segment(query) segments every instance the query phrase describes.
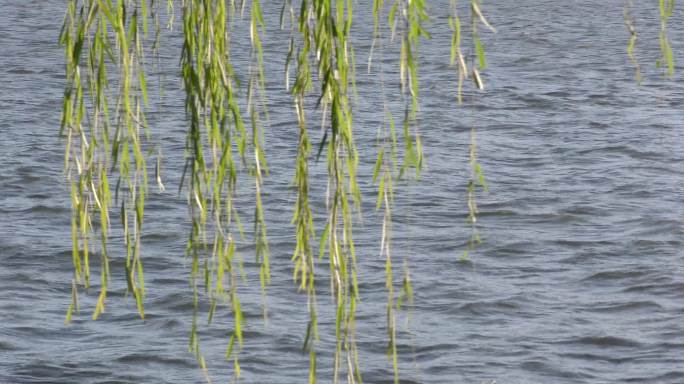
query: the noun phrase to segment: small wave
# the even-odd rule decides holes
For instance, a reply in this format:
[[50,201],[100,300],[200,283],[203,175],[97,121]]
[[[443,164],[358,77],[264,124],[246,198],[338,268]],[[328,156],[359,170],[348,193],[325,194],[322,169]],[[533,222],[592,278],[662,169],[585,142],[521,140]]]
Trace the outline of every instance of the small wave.
[[633,340],[625,338],[613,336],[586,336],[571,340],[572,343],[606,348],[607,347],[641,347],[642,345],[640,342]]
[[0,352],[1,350],[8,351],[15,351],[19,349],[19,348],[12,344],[8,342],[0,340]]
[[143,364],[152,364],[171,365],[176,367],[181,366],[188,368],[194,368],[198,365],[195,360],[161,356],[155,353],[132,353],[121,356],[115,359],[118,362],[129,364],[134,364],[138,363]]
[[595,273],[588,277],[581,280],[584,281],[596,281],[594,280],[603,281],[609,281],[638,278],[647,275],[647,273],[643,271],[633,270],[623,270],[621,271],[603,271]]
[[458,309],[458,311],[463,311],[477,315],[489,315],[497,313],[500,314],[515,314],[516,316],[520,315],[520,311],[522,307],[516,298],[508,298],[492,301],[480,301],[472,302],[461,305]]
[[646,310],[650,312],[655,312],[663,309],[663,307],[657,303],[652,301],[637,301],[639,302],[619,303],[611,304],[600,306],[591,306],[589,310],[591,312],[600,312],[607,313],[626,312]]
[[6,73],[12,74],[16,74],[20,75],[25,74],[33,74],[36,72],[32,70],[25,67],[14,67],[6,70]]
[[670,371],[657,376],[648,377],[644,376],[626,378],[624,382],[635,383],[663,383],[667,382],[672,383],[680,383],[684,382],[684,371]]
[[615,357],[612,355],[604,355],[592,353],[584,352],[571,352],[567,353],[559,353],[556,355],[562,358],[567,358],[592,362],[597,361],[604,361],[616,364],[619,364],[631,361],[633,359],[630,357],[625,357],[623,358]]
[[623,154],[632,158],[640,160],[644,160],[648,159],[659,160],[663,159],[663,154],[661,153],[649,151],[641,151],[628,145],[609,145],[605,146],[597,147],[576,151],[578,155],[587,155],[597,153],[603,154],[614,153]]
[[623,288],[623,292],[628,293],[646,293],[650,294],[677,297],[681,298],[684,294],[684,283],[649,283],[647,284],[640,284],[631,286],[624,289]]

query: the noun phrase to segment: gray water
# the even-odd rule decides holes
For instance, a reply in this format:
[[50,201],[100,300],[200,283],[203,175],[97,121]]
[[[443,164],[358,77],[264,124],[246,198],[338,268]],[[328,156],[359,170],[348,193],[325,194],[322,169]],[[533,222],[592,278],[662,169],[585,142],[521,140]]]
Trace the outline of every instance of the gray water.
[[[400,316],[400,362],[402,378],[408,383],[636,383],[684,383],[684,124],[684,68],[668,82],[653,65],[658,53],[657,4],[643,4],[636,10],[645,83],[639,88],[625,53],[628,36],[622,22],[622,1],[520,1],[485,4],[498,33],[484,35],[490,66],[485,75],[486,91],[467,95],[464,107],[455,106],[456,72],[448,67],[448,35],[444,0],[433,3],[433,40],[422,45],[420,120],[428,167],[420,180],[399,183],[395,212],[395,264],[409,263],[416,295],[414,305]],[[184,246],[189,224],[183,196],[177,195],[184,140],[183,92],[178,77],[178,30],[164,33],[168,48],[161,54],[161,70],[154,75],[165,91],[153,105],[154,144],[162,147],[167,193],[152,193],[147,205],[143,255],[147,278],[146,321],[137,318],[134,301],[124,293],[120,237],[113,238],[113,282],[106,313],[97,321],[89,320],[96,291],[82,295],[82,311],[68,327],[63,322],[69,301],[71,277],[68,195],[62,170],[63,142],[57,136],[61,94],[64,83],[62,57],[56,41],[63,13],[63,2],[0,0],[0,8],[0,302],[0,383],[201,383],[204,379],[187,349],[192,304]],[[290,186],[297,127],[289,98],[281,87],[287,34],[270,27],[266,45],[267,56],[270,120],[265,134],[272,174],[264,183],[274,279],[266,300],[269,316],[265,324],[249,238],[240,247],[249,278],[240,291],[248,322],[241,362],[244,383],[292,383],[306,380],[308,360],[300,351],[307,320],[305,297],[297,293],[291,280],[292,227],[289,222],[295,197]],[[382,115],[376,75],[366,75],[362,65],[369,49],[368,18],[357,17],[359,63],[356,132],[361,154],[364,213],[355,233],[360,261],[362,301],[358,321],[358,344],[366,383],[391,383],[391,368],[385,353],[383,260],[379,256],[379,215],[373,213],[375,197],[368,172],[373,162],[374,136]],[[478,228],[484,241],[466,262],[458,262],[471,231],[466,221],[466,190],[469,132],[473,124],[477,128],[479,153],[491,189],[479,195],[480,213]],[[229,382],[231,371],[223,356],[230,329],[230,315],[225,307],[212,327],[202,327],[202,347],[215,382]],[[333,314],[326,291],[326,266],[321,263],[319,368],[321,383],[330,379]],[[670,34],[677,57],[684,58],[684,14],[680,7],[673,19]],[[322,214],[325,164],[312,162],[316,213]],[[238,73],[244,74],[244,39],[233,48]],[[275,27],[280,2],[265,5],[268,21]],[[384,60],[388,83],[392,78],[392,48],[388,46]],[[249,212],[249,196],[240,197]]]

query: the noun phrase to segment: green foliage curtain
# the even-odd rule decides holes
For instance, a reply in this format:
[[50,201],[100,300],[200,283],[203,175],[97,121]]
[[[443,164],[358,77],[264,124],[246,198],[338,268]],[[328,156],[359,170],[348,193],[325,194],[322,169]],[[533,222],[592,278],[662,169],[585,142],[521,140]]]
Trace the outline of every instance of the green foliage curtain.
[[[262,6],[260,0],[179,0],[69,0],[59,41],[64,48],[66,78],[60,134],[65,138],[65,171],[72,202],[73,294],[66,321],[78,310],[79,289],[91,287],[91,255],[99,255],[99,294],[92,316],[94,320],[104,312],[110,277],[110,228],[119,224],[123,232],[127,291],[135,298],[141,319],[145,317],[142,233],[146,198],[150,191],[148,169],[154,169],[156,182],[161,190],[160,161],[147,122],[148,96],[146,72],[163,39],[162,15],[171,27],[182,24],[183,39],[180,61],[188,125],[185,149],[186,163],[180,187],[187,195],[190,224],[186,252],[190,256],[194,306],[190,348],[206,373],[198,335],[199,317],[206,316],[210,324],[216,311],[225,307],[232,315],[234,325],[225,351],[237,378],[240,374],[239,356],[243,343],[244,319],[238,293],[242,265],[236,257],[236,239],[242,231],[234,194],[239,183],[254,183],[254,244],[262,293],[266,295],[271,278],[267,232],[261,191],[268,175],[268,149],[263,146],[262,131],[268,114],[262,41],[265,28]],[[292,251],[293,279],[297,288],[307,296],[308,324],[303,344],[309,360],[309,383],[317,382],[318,304],[315,281],[322,276],[316,261],[327,256],[335,320],[334,376],[322,380],[337,382],[344,376],[349,383],[362,382],[355,332],[356,312],[359,301],[357,254],[354,239],[355,214],[359,211],[361,196],[357,179],[360,156],[355,145],[353,96],[355,91],[356,55],[353,45],[355,0],[284,0],[280,6],[280,28],[290,27],[283,91],[292,95],[293,119],[298,135],[293,181],[297,196],[292,219],[295,246]],[[376,208],[383,218],[378,241],[386,268],[388,357],[398,384],[396,312],[413,299],[408,263],[400,270],[392,255],[392,211],[396,179],[419,176],[424,163],[419,124],[419,53],[421,40],[431,38],[428,29],[432,11],[425,0],[376,0],[372,1],[373,43],[368,59],[368,71],[378,71],[383,87],[379,92],[385,107],[379,112],[383,125],[376,144],[377,152],[372,178],[377,187]],[[469,0],[460,5],[452,0],[448,22],[453,33],[449,63],[455,69],[456,103],[461,104],[463,87],[484,90],[483,72],[488,65],[482,34],[497,32],[485,15],[488,5],[478,0]],[[477,220],[476,193],[487,186],[477,156],[475,131],[473,127],[470,146],[470,179],[467,184],[467,207],[473,231],[464,258],[481,241],[475,227]],[[236,77],[231,60],[231,37],[236,20],[248,20],[250,46],[248,76],[244,84]],[[674,10],[674,0],[659,0],[661,57],[658,63],[670,77],[676,68],[666,28]],[[399,78],[386,80],[381,66],[372,66],[375,52],[391,44],[399,47]],[[316,157],[326,159],[329,191],[325,197],[310,195],[309,163]],[[311,143],[305,99],[315,97],[324,117],[322,142]],[[627,2],[624,17],[630,35],[627,52],[640,82],[640,66],[634,54],[638,32]],[[385,93],[385,82],[399,85],[404,110],[399,119],[392,115]],[[311,199],[325,199],[325,228],[314,229]],[[200,300],[210,302],[208,313],[200,313]],[[468,40],[473,57],[465,57],[463,44]]]

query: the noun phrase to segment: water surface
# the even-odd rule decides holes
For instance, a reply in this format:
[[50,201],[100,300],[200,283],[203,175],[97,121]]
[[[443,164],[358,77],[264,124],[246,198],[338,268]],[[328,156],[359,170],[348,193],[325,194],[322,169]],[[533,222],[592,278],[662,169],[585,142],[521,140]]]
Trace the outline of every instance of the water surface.
[[[665,81],[653,65],[658,53],[657,7],[636,9],[645,84],[638,88],[625,53],[628,36],[622,21],[621,2],[523,0],[485,5],[498,34],[484,36],[490,67],[485,73],[486,91],[466,96],[466,106],[456,106],[456,72],[448,67],[447,1],[434,2],[433,40],[422,44],[420,120],[428,167],[419,182],[400,182],[395,211],[395,264],[409,260],[416,296],[416,304],[401,317],[400,348],[402,377],[409,383],[476,383],[492,380],[502,383],[684,383],[684,144],[682,67],[673,80]],[[123,284],[122,247],[113,246],[113,283],[106,314],[98,321],[89,320],[96,291],[83,295],[83,311],[69,327],[63,324],[72,279],[68,197],[62,170],[63,143],[57,136],[64,78],[62,54],[56,44],[64,6],[61,2],[0,0],[0,110],[0,314],[0,381],[10,383],[200,383],[204,380],[187,348],[192,306],[184,244],[189,228],[184,198],[175,194],[183,162],[184,129],[183,94],[178,75],[178,28],[164,35],[168,43],[155,76],[165,91],[154,104],[154,144],[163,148],[167,193],[155,193],[148,199],[143,255],[147,277],[146,320],[141,322]],[[306,300],[291,283],[293,230],[289,222],[295,197],[290,186],[297,128],[289,96],[281,89],[287,34],[270,27],[266,44],[268,73],[277,75],[268,83],[270,120],[265,136],[272,175],[264,183],[274,279],[266,301],[270,316],[264,325],[252,248],[246,239],[240,250],[247,263],[249,285],[240,288],[248,323],[242,359],[243,383],[294,383],[306,379],[308,360],[300,351],[307,320]],[[372,212],[375,198],[368,171],[372,165],[374,139],[379,120],[378,76],[365,74],[363,66],[369,47],[369,17],[359,16],[356,46],[359,63],[356,133],[362,155],[364,213],[355,235],[361,266],[361,305],[357,338],[366,383],[391,383],[391,368],[386,358],[384,261],[378,256],[380,217]],[[481,212],[478,227],[484,241],[465,263],[458,261],[470,234],[465,205],[469,134],[472,126],[477,128],[479,153],[491,189],[478,197]],[[222,359],[230,329],[230,315],[225,308],[214,325],[202,332],[202,346],[215,382],[228,382],[231,368]],[[320,379],[325,383],[330,376],[333,316],[321,277]],[[324,163],[312,163],[316,213],[323,213]],[[678,9],[670,32],[677,57],[683,57],[684,30],[676,26],[684,14]],[[237,72],[245,76],[246,40],[237,38],[233,49]],[[387,81],[393,81],[393,48],[388,47],[383,60]],[[264,6],[271,26],[276,26],[280,4]],[[250,198],[242,195],[246,213]]]

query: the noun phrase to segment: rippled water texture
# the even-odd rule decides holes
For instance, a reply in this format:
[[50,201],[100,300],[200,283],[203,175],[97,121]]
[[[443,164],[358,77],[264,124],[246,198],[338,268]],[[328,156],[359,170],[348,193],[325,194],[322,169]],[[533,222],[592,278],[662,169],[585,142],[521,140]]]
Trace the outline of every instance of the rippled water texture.
[[[499,383],[684,383],[684,125],[684,69],[680,67],[674,79],[666,82],[653,64],[658,55],[658,3],[644,2],[636,12],[645,85],[638,87],[625,53],[628,36],[622,21],[621,1],[524,1],[486,2],[484,8],[499,33],[483,35],[490,66],[484,75],[486,91],[466,96],[466,106],[456,107],[456,71],[448,66],[447,1],[433,3],[433,40],[422,45],[420,120],[428,166],[421,181],[400,183],[395,214],[395,256],[397,265],[408,258],[416,291],[416,305],[401,318],[400,347],[402,377],[409,383],[478,383],[495,380]],[[148,202],[143,258],[147,273],[146,322],[138,320],[133,299],[125,296],[119,233],[113,240],[113,286],[104,317],[90,321],[95,291],[83,296],[83,310],[69,327],[62,324],[69,301],[71,274],[68,196],[62,174],[63,143],[57,136],[64,63],[56,42],[63,13],[64,2],[0,0],[0,329],[0,383],[203,383],[203,378],[187,348],[192,306],[184,244],[189,228],[184,199],[176,194],[183,162],[184,129],[183,94],[178,75],[179,28],[164,34],[166,45],[156,77],[165,87],[152,115],[154,139],[163,149],[167,193],[153,193]],[[249,239],[240,249],[247,264],[248,284],[241,289],[248,325],[242,359],[243,383],[294,383],[306,380],[308,361],[300,351],[307,320],[305,297],[297,293],[292,282],[293,229],[289,221],[294,201],[291,182],[296,134],[295,115],[281,82],[288,34],[269,27],[266,43],[270,117],[266,138],[272,174],[264,186],[275,279],[267,297],[268,323],[262,323],[259,289]],[[379,122],[378,76],[365,74],[370,18],[358,16],[356,46],[359,63],[356,133],[363,160],[364,215],[355,232],[362,271],[358,340],[366,383],[391,383],[391,368],[386,358],[384,263],[379,257],[379,217],[372,212],[375,198],[368,171],[373,163],[374,136]],[[469,130],[477,127],[479,152],[491,188],[480,197],[479,229],[485,242],[465,262],[458,261],[470,233],[465,200]],[[230,328],[230,316],[224,308],[217,322],[202,332],[203,346],[214,382],[228,382],[231,372],[223,356]],[[322,339],[319,360],[322,383],[330,378],[333,315],[323,276],[319,299]],[[679,6],[670,30],[675,55],[684,62],[684,14]],[[317,215],[323,212],[325,164],[312,163]],[[233,48],[238,73],[245,75],[245,38]],[[265,2],[268,24],[276,27],[280,2]],[[388,82],[394,81],[392,48],[385,55]],[[248,196],[242,197],[246,213],[250,209]],[[398,88],[389,84],[386,92],[396,94]]]

